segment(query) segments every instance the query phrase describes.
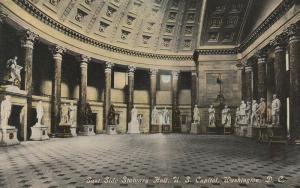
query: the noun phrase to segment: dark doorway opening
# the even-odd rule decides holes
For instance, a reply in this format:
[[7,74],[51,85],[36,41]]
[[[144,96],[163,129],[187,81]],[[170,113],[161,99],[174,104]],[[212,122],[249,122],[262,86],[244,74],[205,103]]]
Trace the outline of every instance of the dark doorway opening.
[[91,121],[93,124],[94,126],[95,124],[94,130],[96,133],[96,129],[97,117],[97,113],[92,113],[91,116]]
[[31,110],[31,120],[27,122],[31,122],[29,123],[31,124],[27,125],[27,139],[29,140],[31,136],[32,132],[31,134],[31,127],[32,127],[37,123],[36,114],[37,116],[36,110],[37,109],[33,108]]
[[21,123],[20,116],[23,106],[16,105],[12,105],[11,115],[8,122],[10,126],[12,126],[18,129],[17,136],[18,140],[23,141],[24,141],[24,135],[21,134],[22,127]]

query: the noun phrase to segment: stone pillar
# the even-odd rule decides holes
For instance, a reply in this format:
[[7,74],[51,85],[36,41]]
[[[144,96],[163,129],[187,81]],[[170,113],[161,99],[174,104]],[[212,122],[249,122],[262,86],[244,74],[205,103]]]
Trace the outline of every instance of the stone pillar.
[[289,37],[289,46],[288,44],[289,51],[289,55],[290,77],[290,85],[289,89],[290,97],[290,106],[291,132],[292,140],[299,140],[300,136],[300,118],[299,114],[300,110],[300,60],[300,30],[299,25],[293,24],[289,27],[288,31]]
[[247,65],[245,68],[245,81],[246,85],[245,96],[245,101],[252,101],[253,91],[253,71],[252,73],[253,69],[252,66]]
[[105,85],[104,98],[104,102],[103,107],[104,105],[103,114],[103,122],[105,129],[106,130],[107,130],[108,122],[108,115],[111,103],[111,74],[113,65],[114,64],[110,62],[106,62],[105,73]]
[[245,91],[244,93],[245,87],[244,72],[244,67],[242,63],[238,63],[237,65],[236,63],[237,69],[237,78],[239,83],[238,84],[238,88],[240,100],[244,100],[245,96],[244,97]]
[[[32,96],[33,88],[32,81],[32,77],[33,71],[32,73],[33,61],[33,54],[34,44],[35,40],[39,37],[36,34],[28,30],[26,31],[25,32],[23,38],[21,42],[21,46],[23,51],[23,57],[25,77],[24,82],[24,89],[27,93],[27,126],[31,126],[32,121],[33,120],[31,119],[36,117],[32,117]],[[28,136],[25,136],[24,140],[28,139],[26,137]]]
[[177,127],[175,128],[176,125],[175,120],[175,111],[178,107],[178,81],[179,71],[172,71],[172,78],[171,82],[172,90],[172,130],[176,130],[179,128]]
[[82,127],[83,124],[84,126],[83,117],[81,117],[81,114],[85,114],[85,108],[87,100],[87,80],[88,68],[88,64],[91,58],[84,55],[81,55],[80,60],[80,71],[81,75],[79,91],[79,112],[80,116],[79,119],[80,123],[79,128],[83,128]]
[[136,69],[136,67],[131,65],[129,66],[128,67],[128,90],[127,107],[127,130],[128,128],[128,124],[131,120],[131,111],[133,107],[134,103],[134,73]]
[[192,71],[191,74],[192,74],[191,93],[191,112],[192,122],[193,120],[194,115],[193,111],[195,110],[193,110],[195,105],[198,104],[197,97],[197,82],[198,76],[197,78],[197,73],[196,71]]
[[265,100],[267,96],[266,81],[266,68],[267,58],[266,54],[264,50],[260,50],[262,51],[259,51],[257,65],[257,83],[258,99],[263,98],[265,98]]
[[152,111],[154,107],[156,104],[156,100],[157,84],[157,76],[158,70],[156,69],[150,69],[150,115],[149,122],[150,128],[149,132],[153,131],[152,130],[151,122],[152,118]]
[[[4,29],[3,27],[7,17],[7,16],[0,8],[0,61],[1,63],[5,61],[4,52],[4,46],[5,48],[4,39]],[[4,68],[5,67],[0,67],[0,68]]]
[[54,68],[53,82],[52,85],[52,108],[51,127],[51,131],[52,135],[57,133],[59,124],[60,123],[61,107],[61,85],[62,61],[62,57],[65,51],[66,51],[65,48],[58,46],[56,46],[52,48]]
[[280,100],[281,102],[280,121],[280,125],[284,127],[286,127],[286,115],[287,111],[286,106],[287,108],[286,99],[287,93],[286,88],[287,90],[286,83],[286,55],[285,42],[285,38],[282,36],[277,36],[274,43],[275,50],[274,67],[274,77],[275,89],[275,93]]

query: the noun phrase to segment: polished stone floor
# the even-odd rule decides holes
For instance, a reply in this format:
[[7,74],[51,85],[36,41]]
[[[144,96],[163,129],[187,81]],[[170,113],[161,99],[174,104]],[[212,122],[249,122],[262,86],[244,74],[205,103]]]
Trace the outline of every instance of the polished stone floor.
[[[226,187],[230,188],[239,187],[253,187],[257,188],[264,187],[300,187],[300,146],[282,145],[269,146],[265,144],[259,144],[249,139],[232,136],[206,136],[171,134],[167,135],[159,134],[149,135],[102,135],[61,139],[53,139],[41,142],[24,142],[20,145],[6,148],[0,148],[0,187],[9,187],[16,188],[23,187],[46,188],[63,187],[138,187],[170,187],[174,188],[187,187]],[[246,178],[250,179],[257,183],[242,183]],[[230,177],[237,182],[229,183],[226,177]],[[190,179],[191,183],[184,183]]]

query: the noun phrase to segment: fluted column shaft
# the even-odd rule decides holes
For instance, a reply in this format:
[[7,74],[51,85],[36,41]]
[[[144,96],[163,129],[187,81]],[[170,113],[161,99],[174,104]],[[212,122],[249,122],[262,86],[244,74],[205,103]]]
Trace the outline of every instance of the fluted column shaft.
[[253,68],[250,66],[246,66],[245,69],[245,81],[246,85],[245,94],[245,99],[246,101],[250,101],[252,100],[253,92],[253,79],[252,81],[253,76],[252,73],[253,75]]
[[267,96],[266,81],[266,60],[267,62],[266,54],[263,53],[259,55],[257,63],[257,84],[258,98],[265,98],[265,100]]
[[156,69],[150,69],[150,75],[149,73],[150,77],[150,116],[149,121],[150,129],[150,133],[152,130],[151,122],[152,118],[152,111],[154,107],[156,104],[156,100],[157,84],[157,76],[158,70]]
[[[87,101],[87,80],[88,68],[88,64],[90,60],[90,58],[84,55],[81,55],[80,69],[81,77],[80,81],[79,104],[79,114],[85,114],[86,105]],[[84,117],[79,116],[80,124],[81,127],[84,123],[83,120]]]
[[63,54],[65,51],[65,49],[59,46],[57,46],[52,49],[53,56],[54,70],[52,89],[52,120],[51,133],[53,134],[57,133],[59,124],[60,123],[61,107],[61,86],[62,66],[62,60]]
[[245,87],[244,72],[244,66],[240,63],[239,63],[235,66],[237,66],[237,78],[239,83],[238,84],[239,97],[241,100],[245,100],[244,99],[245,95],[244,97],[245,92],[244,91]]
[[109,62],[106,63],[105,72],[105,83],[104,100],[104,104],[103,117],[105,129],[107,130],[108,122],[108,116],[111,103],[111,73],[112,71],[113,63]]
[[172,88],[172,125],[174,129],[174,126],[176,126],[175,117],[175,112],[178,107],[178,80],[179,72],[177,71],[172,71],[172,82],[171,80]]
[[[129,123],[131,120],[131,111],[133,107],[134,103],[134,73],[136,68],[133,66],[128,66],[128,93],[127,110],[127,122]],[[127,126],[128,128],[128,123]]]
[[191,82],[192,80],[191,87],[191,112],[192,116],[191,116],[193,119],[194,115],[193,110],[195,105],[197,104],[197,79],[198,79],[196,71],[192,71],[192,78]]

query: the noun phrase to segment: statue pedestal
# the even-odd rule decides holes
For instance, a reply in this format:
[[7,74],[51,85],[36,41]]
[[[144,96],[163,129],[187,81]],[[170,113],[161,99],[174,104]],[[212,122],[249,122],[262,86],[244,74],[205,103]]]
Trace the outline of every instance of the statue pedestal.
[[17,131],[18,131],[15,127],[9,126],[5,126],[7,127],[1,127],[0,130],[0,146],[10,146],[20,144],[20,143],[17,138]]
[[70,129],[72,136],[75,137],[77,136],[76,129],[77,127],[75,126],[71,126]]
[[58,133],[55,134],[56,137],[61,138],[66,138],[73,137],[73,135],[71,133],[71,126],[69,125],[62,125],[58,126]]
[[217,134],[217,127],[215,126],[208,126],[207,131],[208,134]]
[[139,126],[138,122],[130,122],[128,125],[128,129],[127,133],[130,134],[140,134]]
[[30,140],[38,141],[47,140],[49,139],[48,132],[48,126],[43,125],[39,125],[37,124],[32,127],[31,128],[31,135]]
[[157,124],[151,124],[152,130],[151,128],[151,133],[159,133],[160,131],[160,129],[161,125]]
[[199,129],[200,125],[200,123],[193,123],[192,122],[191,127],[190,133],[193,134],[199,134],[200,133]]
[[188,133],[188,126],[186,124],[182,124],[181,127],[181,133]]
[[248,124],[242,123],[237,123],[237,125],[235,127],[235,134],[238,136],[246,137],[247,136],[248,128]]
[[7,92],[17,93],[19,94],[26,95],[27,93],[26,91],[22,90],[20,90],[17,86],[11,85],[3,85],[0,87],[0,91]]
[[114,135],[117,134],[116,129],[116,125],[108,125],[106,133],[110,135]]
[[171,128],[170,124],[166,125],[162,125],[162,133],[170,133],[171,132]]
[[247,125],[247,132],[246,137],[252,138],[253,136],[253,128],[250,124],[248,127]]
[[83,125],[83,131],[81,132],[80,133],[81,136],[95,136],[96,135],[94,131],[94,129],[95,125]]

